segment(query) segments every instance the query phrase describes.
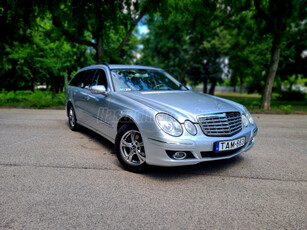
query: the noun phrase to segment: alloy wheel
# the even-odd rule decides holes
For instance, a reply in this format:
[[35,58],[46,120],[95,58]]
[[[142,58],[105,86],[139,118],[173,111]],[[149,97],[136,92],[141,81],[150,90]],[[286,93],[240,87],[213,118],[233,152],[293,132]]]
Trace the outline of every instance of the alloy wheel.
[[128,164],[135,166],[142,165],[145,161],[145,156],[144,145],[140,132],[135,130],[128,130],[122,137],[120,143],[120,150],[122,155]]
[[69,123],[72,128],[75,126],[75,117],[74,112],[72,107],[70,107],[69,112]]

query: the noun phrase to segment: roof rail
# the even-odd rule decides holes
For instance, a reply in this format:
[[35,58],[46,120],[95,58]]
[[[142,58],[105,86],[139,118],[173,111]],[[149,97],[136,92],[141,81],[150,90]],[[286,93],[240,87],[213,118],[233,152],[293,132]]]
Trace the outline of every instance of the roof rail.
[[100,61],[95,64],[97,65],[102,64],[107,66],[108,68],[109,66],[110,65],[106,62],[104,61]]
[[86,65],[88,66],[97,65],[101,64],[106,66],[109,70],[111,73],[111,71],[110,67],[108,63],[104,61],[102,61],[92,64]]
[[97,65],[102,64],[106,66],[110,72],[111,75],[111,69],[108,63],[104,61],[100,61],[95,64]]

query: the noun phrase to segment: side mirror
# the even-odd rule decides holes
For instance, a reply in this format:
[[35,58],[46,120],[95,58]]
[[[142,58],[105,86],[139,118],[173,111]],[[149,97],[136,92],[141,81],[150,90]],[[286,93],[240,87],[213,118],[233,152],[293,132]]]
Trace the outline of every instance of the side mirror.
[[92,86],[90,89],[91,93],[96,94],[101,94],[106,96],[107,94],[107,93],[106,89],[104,85],[94,85],[96,86]]
[[185,86],[189,89],[187,90],[192,90],[192,87],[189,85],[187,85]]

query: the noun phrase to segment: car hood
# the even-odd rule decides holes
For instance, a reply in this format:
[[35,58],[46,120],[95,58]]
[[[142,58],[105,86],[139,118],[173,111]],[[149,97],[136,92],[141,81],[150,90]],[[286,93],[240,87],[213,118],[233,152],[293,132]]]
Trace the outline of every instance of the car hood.
[[136,91],[132,91],[128,92],[125,92],[125,96],[129,97],[131,99],[150,107],[158,112],[164,112],[170,114],[178,119],[182,123],[187,119],[197,123],[197,116],[202,114],[215,113],[227,112],[234,111],[241,111],[242,107],[241,105],[231,101],[210,95],[197,93],[192,91],[142,91],[144,92]]

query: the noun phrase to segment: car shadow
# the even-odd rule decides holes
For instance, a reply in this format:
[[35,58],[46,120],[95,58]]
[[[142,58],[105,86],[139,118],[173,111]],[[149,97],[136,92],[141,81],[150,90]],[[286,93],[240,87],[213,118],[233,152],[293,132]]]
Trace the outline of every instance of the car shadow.
[[[97,143],[103,148],[108,149],[106,150],[112,154],[115,154],[114,149],[114,144],[107,139],[102,136],[99,134],[85,127],[81,126],[79,126],[77,132],[78,132],[84,135],[90,139]],[[70,128],[68,123],[66,121],[66,123],[69,129]]]
[[[198,176],[199,175],[203,175],[201,176],[208,175],[217,174],[221,173],[229,168],[236,167],[244,160],[244,156],[240,155],[229,159],[205,162],[194,165],[189,166],[167,167],[154,166],[150,166],[148,171],[142,174],[146,177],[149,177],[153,179],[160,180],[172,180]],[[85,127],[81,126],[78,128],[78,132],[79,132],[97,143],[103,148],[108,149],[106,150],[112,154],[115,154],[114,149],[114,144],[102,136],[95,132]],[[116,159],[114,162],[120,169],[125,170]],[[69,127],[68,123],[65,124]]]
[[230,168],[234,167],[238,167],[238,166],[245,158],[241,155],[234,157],[229,159],[213,161],[203,162],[196,165],[187,166],[171,167],[164,167],[152,166],[148,172],[144,175],[149,177],[153,179],[162,180],[172,180],[193,177],[201,175],[202,176],[211,175],[216,174],[214,175],[219,175]]

